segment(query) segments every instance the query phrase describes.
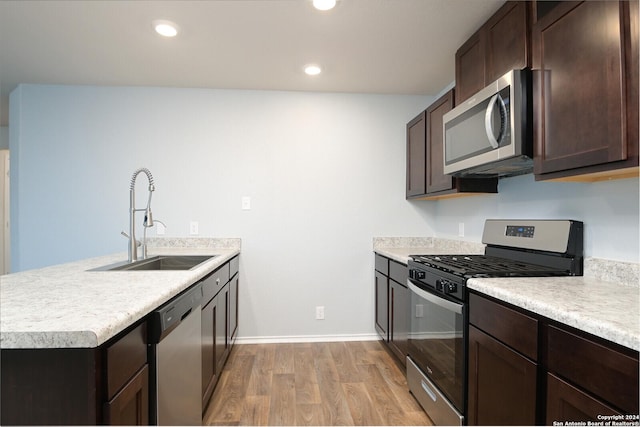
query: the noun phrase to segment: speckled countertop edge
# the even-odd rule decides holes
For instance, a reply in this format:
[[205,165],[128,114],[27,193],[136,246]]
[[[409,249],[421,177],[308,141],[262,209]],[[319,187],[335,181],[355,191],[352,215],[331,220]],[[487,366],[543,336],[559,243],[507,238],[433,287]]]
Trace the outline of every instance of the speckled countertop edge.
[[[175,239],[176,248],[163,245],[149,248],[149,255],[173,253],[200,255],[204,254],[218,255],[195,269],[187,271],[89,271],[95,268],[115,263],[127,259],[124,253],[99,257],[7,275],[0,277],[0,348],[91,348],[99,346],[148,314],[236,255],[240,254],[240,239],[230,239],[224,244],[208,246],[202,239],[190,242],[194,245],[189,247],[189,239]],[[50,307],[56,307],[55,313]]]
[[467,282],[469,288],[545,317],[635,350],[640,350],[640,288],[628,286],[618,286],[613,283],[585,277],[555,277],[553,278],[517,278],[471,279]]

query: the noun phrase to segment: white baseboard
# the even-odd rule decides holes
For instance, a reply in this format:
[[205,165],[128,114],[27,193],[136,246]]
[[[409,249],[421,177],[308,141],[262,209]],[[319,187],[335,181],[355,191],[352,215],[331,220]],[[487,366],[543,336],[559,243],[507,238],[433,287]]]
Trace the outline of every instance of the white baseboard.
[[373,333],[373,334],[338,335],[324,335],[302,336],[278,336],[256,337],[237,337],[235,343],[240,344],[286,343],[297,343],[320,342],[360,341],[371,341],[381,339],[378,334]]

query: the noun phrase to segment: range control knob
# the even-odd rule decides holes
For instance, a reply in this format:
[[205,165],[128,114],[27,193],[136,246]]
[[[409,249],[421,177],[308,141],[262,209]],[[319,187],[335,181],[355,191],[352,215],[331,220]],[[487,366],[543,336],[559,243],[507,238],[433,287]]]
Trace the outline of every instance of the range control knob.
[[425,273],[424,271],[416,270],[410,270],[410,277],[414,279],[420,280],[425,278]]
[[436,281],[436,290],[437,290],[446,294],[455,293],[457,290],[457,284],[454,283],[444,279],[440,279]]

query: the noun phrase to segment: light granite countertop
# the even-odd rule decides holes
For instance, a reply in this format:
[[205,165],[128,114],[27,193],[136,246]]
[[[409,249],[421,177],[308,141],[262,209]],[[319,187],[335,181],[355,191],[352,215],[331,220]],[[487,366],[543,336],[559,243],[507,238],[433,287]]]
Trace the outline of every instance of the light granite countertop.
[[[469,288],[540,315],[632,349],[640,351],[640,288],[638,276],[639,264],[591,258],[585,258],[584,276],[576,277],[534,278],[492,278],[470,279],[467,284]],[[411,254],[444,254],[465,253],[474,254],[483,253],[483,245],[461,241],[432,238],[374,238],[374,252],[407,265]]]
[[496,298],[540,315],[632,349],[640,351],[640,287],[626,286],[587,277],[555,277],[553,278],[495,278],[469,279],[468,288]]
[[218,255],[198,267],[187,271],[90,271],[96,268],[126,260],[126,253],[99,257],[6,275],[0,277],[0,348],[93,348],[99,346],[148,314],[235,256],[240,253],[240,239],[224,239],[232,241],[230,245],[207,242],[201,247],[189,247],[180,241],[169,242],[164,246],[149,248],[149,256],[163,254]]

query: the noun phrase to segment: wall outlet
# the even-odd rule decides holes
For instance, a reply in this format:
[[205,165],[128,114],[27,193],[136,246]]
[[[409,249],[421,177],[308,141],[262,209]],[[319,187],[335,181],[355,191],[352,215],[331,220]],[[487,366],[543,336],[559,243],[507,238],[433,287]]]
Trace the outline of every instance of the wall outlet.
[[189,231],[190,235],[198,235],[199,233],[199,223],[196,221],[191,221]]
[[317,306],[316,309],[316,320],[324,320],[325,316],[324,310],[324,306]]
[[462,222],[461,221],[458,225],[458,236],[460,237],[464,237],[465,231],[465,224]]
[[250,210],[251,208],[251,198],[248,196],[243,196],[241,200],[242,204],[242,210]]

